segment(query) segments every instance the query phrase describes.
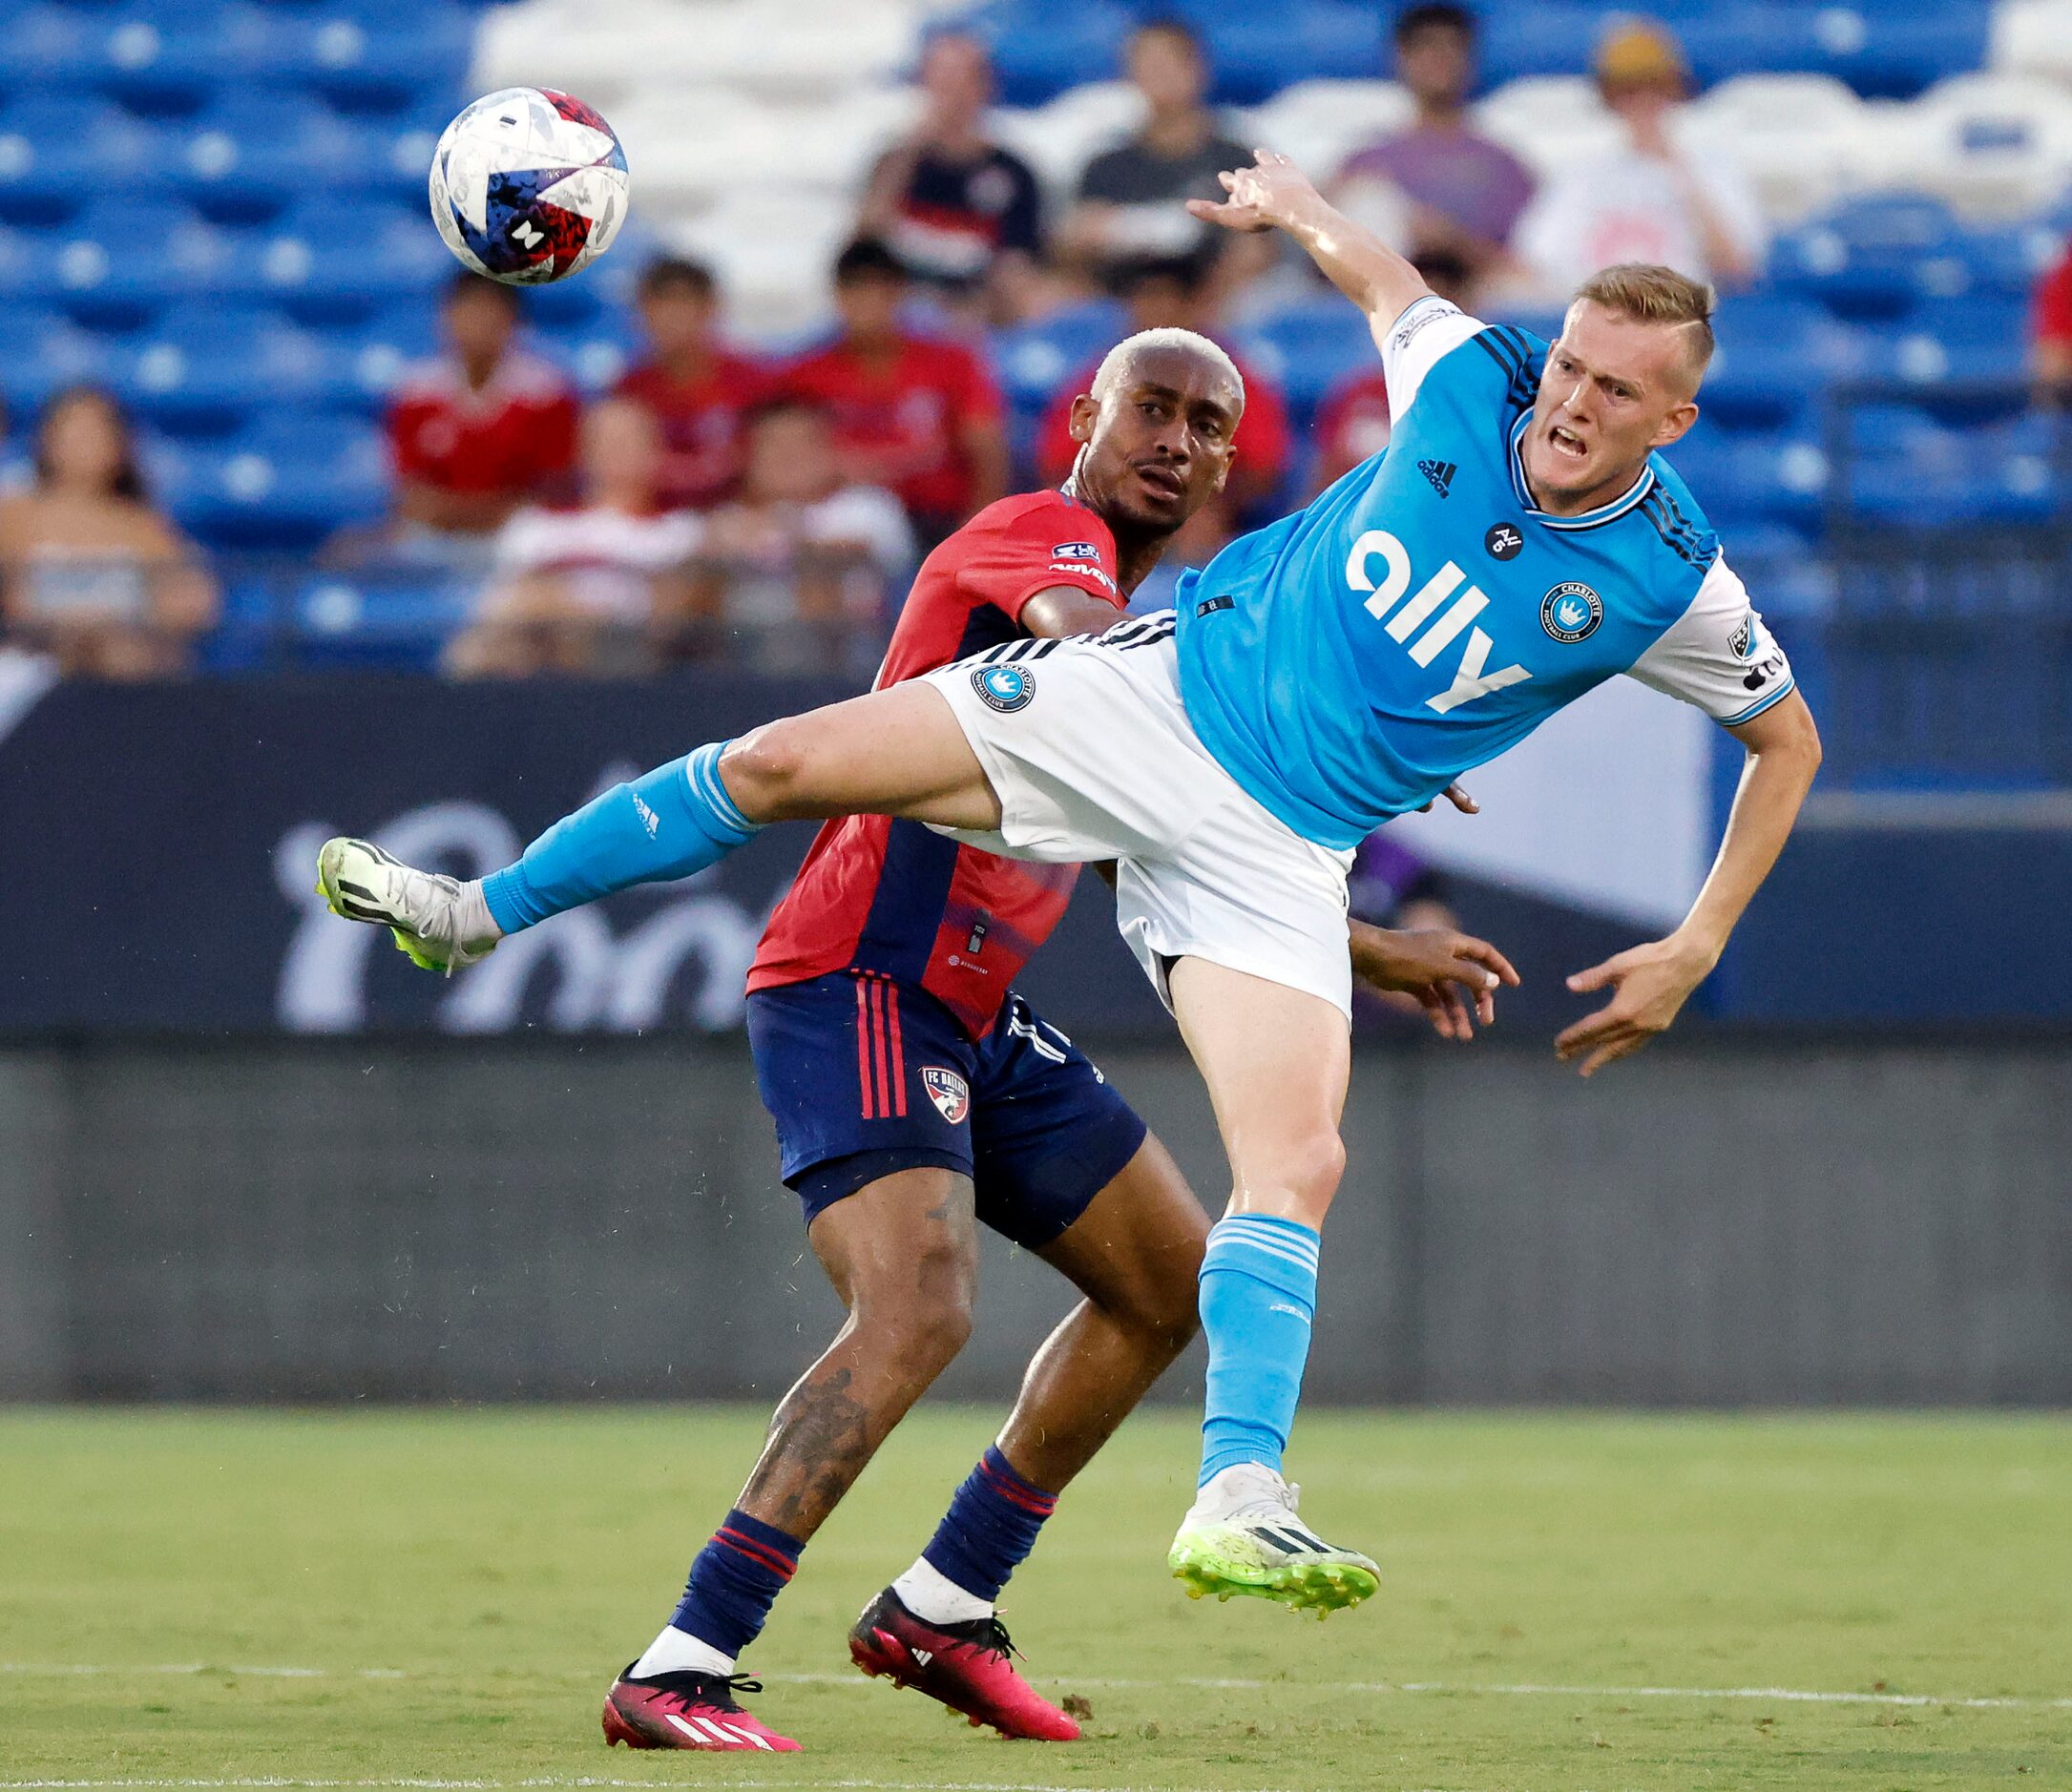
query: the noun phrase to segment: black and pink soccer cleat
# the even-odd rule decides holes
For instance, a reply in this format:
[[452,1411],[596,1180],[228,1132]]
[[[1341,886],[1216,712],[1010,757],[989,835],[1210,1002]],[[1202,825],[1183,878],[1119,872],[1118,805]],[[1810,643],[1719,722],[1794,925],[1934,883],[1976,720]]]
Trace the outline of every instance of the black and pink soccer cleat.
[[738,1703],[735,1694],[761,1692],[761,1683],[746,1676],[673,1672],[635,1680],[629,1667],[609,1689],[602,1709],[602,1728],[609,1746],[623,1743],[634,1748],[744,1752],[800,1752],[801,1744],[769,1729]]
[[1077,1721],[1032,1690],[1014,1666],[1009,1636],[997,1617],[940,1627],[917,1618],[889,1588],[863,1612],[848,1639],[853,1659],[866,1675],[889,1677],[896,1685],[912,1688],[967,1717],[973,1727],[990,1724],[1005,1737],[1067,1742],[1080,1737]]

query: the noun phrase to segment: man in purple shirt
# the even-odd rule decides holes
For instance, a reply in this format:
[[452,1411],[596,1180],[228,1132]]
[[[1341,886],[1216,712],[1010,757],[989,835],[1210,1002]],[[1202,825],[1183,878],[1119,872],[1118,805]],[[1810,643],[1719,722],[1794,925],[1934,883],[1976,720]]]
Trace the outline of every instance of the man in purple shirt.
[[1340,170],[1330,194],[1335,204],[1410,256],[1440,251],[1461,259],[1474,285],[1501,266],[1511,232],[1533,192],[1533,176],[1514,155],[1468,127],[1465,105],[1474,77],[1475,27],[1470,13],[1455,4],[1419,4],[1405,10],[1395,25],[1396,74],[1415,100],[1416,115],[1411,126],[1354,154]]

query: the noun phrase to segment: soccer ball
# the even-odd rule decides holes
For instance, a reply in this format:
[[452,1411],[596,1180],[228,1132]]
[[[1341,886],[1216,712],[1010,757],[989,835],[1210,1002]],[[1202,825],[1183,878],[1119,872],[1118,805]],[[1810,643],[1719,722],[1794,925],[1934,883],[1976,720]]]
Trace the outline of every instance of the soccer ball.
[[438,140],[429,174],[429,207],[440,236],[469,269],[508,284],[555,282],[580,270],[607,249],[626,219],[630,181],[623,149],[601,115],[569,94],[546,89],[513,88],[491,94],[466,106]]

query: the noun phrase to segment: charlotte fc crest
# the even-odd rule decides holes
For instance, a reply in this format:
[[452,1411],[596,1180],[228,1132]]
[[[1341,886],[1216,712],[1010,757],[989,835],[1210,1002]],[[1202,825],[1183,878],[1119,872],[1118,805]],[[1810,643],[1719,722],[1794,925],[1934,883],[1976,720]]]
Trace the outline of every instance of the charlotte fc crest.
[[925,1092],[946,1121],[952,1125],[962,1124],[970,1112],[970,1100],[968,1087],[964,1079],[954,1072],[943,1067],[929,1066],[921,1068],[920,1076]]
[[1540,622],[1545,633],[1558,642],[1572,643],[1584,639],[1600,626],[1603,613],[1601,600],[1594,589],[1580,582],[1569,581],[1556,585],[1546,593],[1540,607]]

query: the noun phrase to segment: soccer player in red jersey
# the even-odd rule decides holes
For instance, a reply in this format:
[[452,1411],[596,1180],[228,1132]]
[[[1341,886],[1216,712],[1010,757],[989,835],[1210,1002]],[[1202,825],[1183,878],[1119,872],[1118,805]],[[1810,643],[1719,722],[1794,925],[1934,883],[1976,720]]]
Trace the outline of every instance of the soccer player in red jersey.
[[[850,1312],[840,1335],[785,1397],[738,1504],[698,1557],[672,1622],[613,1685],[603,1711],[607,1738],[643,1747],[779,1751],[797,1747],[739,1706],[737,1663],[806,1546],[889,1433],[962,1346],[971,1325],[979,1223],[1042,1256],[1085,1297],[1036,1354],[1008,1423],[961,1488],[924,1554],[867,1607],[849,1639],[855,1662],[1014,1737],[1070,1740],[1078,1726],[1016,1673],[994,1601],[1067,1485],[1193,1335],[1206,1218],[1168,1154],[1079,1050],[1012,990],[1014,976],[1063,916],[1077,869],[998,858],[907,821],[862,815],[827,823],[768,927],[749,978],[749,1028],[763,1096],[777,1124],[785,1180],[802,1198],[812,1247]],[[996,502],[928,556],[876,680],[881,687],[990,649],[1109,629],[1179,525],[1223,488],[1241,398],[1225,357],[1203,339],[1173,331],[1073,408],[1078,457],[1069,487]],[[1484,1016],[1501,956],[1458,933],[1406,935],[1357,928],[1352,949],[1363,977],[1420,993],[1443,1034],[1466,1031],[1465,986]]]

